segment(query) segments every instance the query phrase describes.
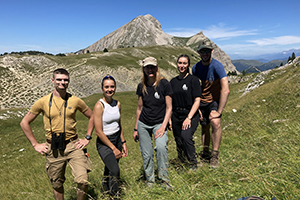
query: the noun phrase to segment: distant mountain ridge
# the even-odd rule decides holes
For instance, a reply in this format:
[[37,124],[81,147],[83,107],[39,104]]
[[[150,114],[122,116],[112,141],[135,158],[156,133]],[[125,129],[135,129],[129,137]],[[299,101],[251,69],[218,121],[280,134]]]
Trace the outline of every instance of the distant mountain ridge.
[[287,60],[274,60],[267,63],[264,63],[260,61],[256,60],[248,60],[240,59],[238,60],[232,60],[233,65],[234,65],[239,72],[243,72],[244,71],[247,73],[255,73],[268,70],[273,68],[278,67],[282,64],[286,64]]
[[[164,33],[158,20],[149,14],[143,16],[142,15],[135,18],[131,21],[127,23],[111,33],[105,36],[86,48],[80,50],[74,53],[79,54],[83,54],[91,52],[103,51],[105,49],[113,49],[133,47],[156,46],[166,45],[175,46],[182,46],[189,47],[195,51],[197,48],[200,41],[204,39],[208,39],[203,33],[202,31],[197,34],[193,36],[188,38],[171,36],[171,35]],[[212,56],[221,62],[224,66],[226,72],[232,71],[236,71],[235,67],[231,62],[231,58],[212,41],[215,50]]]

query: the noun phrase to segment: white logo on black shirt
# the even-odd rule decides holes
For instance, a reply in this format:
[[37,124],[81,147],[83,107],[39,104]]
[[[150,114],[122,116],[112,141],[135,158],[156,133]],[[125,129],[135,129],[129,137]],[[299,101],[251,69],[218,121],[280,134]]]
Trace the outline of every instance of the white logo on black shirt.
[[156,99],[160,99],[160,95],[156,92],[155,92],[154,96]]
[[185,83],[182,87],[182,89],[186,91],[187,89],[188,91],[188,88]]

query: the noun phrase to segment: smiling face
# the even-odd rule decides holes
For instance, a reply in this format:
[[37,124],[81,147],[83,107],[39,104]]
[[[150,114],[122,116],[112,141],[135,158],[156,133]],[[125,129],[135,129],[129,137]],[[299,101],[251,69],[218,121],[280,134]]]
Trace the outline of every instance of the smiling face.
[[102,91],[103,91],[103,95],[107,97],[111,97],[115,94],[116,86],[114,80],[109,79],[105,79],[103,82]]
[[198,52],[203,62],[210,62],[211,59],[211,55],[213,51],[213,49],[204,48],[204,49],[199,50]]
[[180,57],[177,62],[177,68],[180,73],[184,73],[188,72],[189,66],[190,65],[189,62],[188,58],[184,57]]
[[155,77],[158,69],[157,66],[149,65],[143,67],[144,74],[150,78],[151,77]]
[[70,82],[69,77],[69,76],[65,74],[54,74],[54,76],[51,80],[54,85],[55,90],[59,92],[66,91],[67,87],[68,89],[69,80]]

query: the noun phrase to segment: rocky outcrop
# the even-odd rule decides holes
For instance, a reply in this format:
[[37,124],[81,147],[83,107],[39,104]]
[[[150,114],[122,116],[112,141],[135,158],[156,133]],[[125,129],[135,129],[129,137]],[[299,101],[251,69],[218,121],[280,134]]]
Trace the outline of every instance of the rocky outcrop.
[[[125,51],[119,50],[116,52],[109,52],[105,53],[101,52],[94,53],[89,56],[81,57],[73,54],[73,58],[68,57],[58,58],[54,56],[0,56],[0,78],[1,82],[0,89],[0,110],[5,109],[14,108],[29,107],[37,100],[43,96],[48,94],[53,91],[53,85],[51,81],[52,73],[56,68],[66,68],[70,73],[70,82],[68,90],[71,93],[81,98],[89,96],[96,93],[101,93],[101,78],[110,73],[116,80],[117,84],[117,92],[126,91],[134,91],[141,79],[141,75],[142,71],[139,65],[142,59],[151,54],[151,50],[141,50],[137,48],[132,48]],[[159,69],[162,75],[169,80],[177,74],[176,68],[172,66],[177,61],[170,56],[172,58],[166,61],[173,64]],[[124,60],[124,65],[112,66],[110,62],[106,65],[102,64],[104,60],[117,60],[121,56]]]

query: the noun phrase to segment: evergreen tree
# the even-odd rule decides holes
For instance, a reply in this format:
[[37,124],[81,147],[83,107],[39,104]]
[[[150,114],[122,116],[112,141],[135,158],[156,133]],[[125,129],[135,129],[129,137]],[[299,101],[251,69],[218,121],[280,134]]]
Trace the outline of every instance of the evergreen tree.
[[293,51],[291,59],[294,60],[296,57],[294,52]]

